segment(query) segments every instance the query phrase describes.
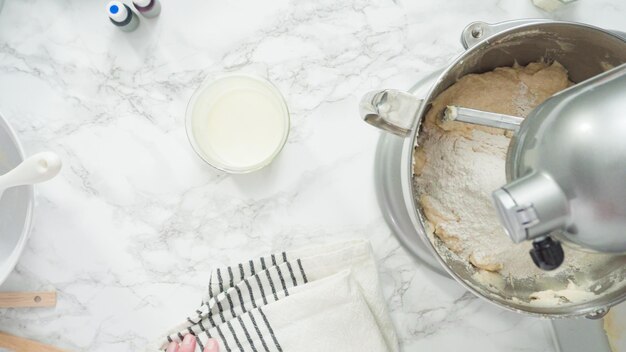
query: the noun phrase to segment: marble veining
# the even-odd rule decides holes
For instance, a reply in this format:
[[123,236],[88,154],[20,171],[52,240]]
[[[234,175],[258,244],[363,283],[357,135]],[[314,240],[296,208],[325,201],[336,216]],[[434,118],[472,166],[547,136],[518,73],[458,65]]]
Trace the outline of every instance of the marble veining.
[[[355,238],[371,239],[380,267],[382,284],[404,351],[477,351],[553,351],[545,322],[504,311],[476,298],[453,281],[433,273],[406,253],[385,225],[376,202],[373,180],[373,159],[378,132],[360,121],[357,111],[358,99],[368,90],[386,87],[407,88],[420,76],[442,66],[463,49],[458,41],[464,25],[476,20],[495,22],[514,18],[535,17],[571,20],[626,31],[626,3],[618,0],[581,0],[551,15],[537,9],[527,0],[477,0],[423,1],[387,0],[163,1],[163,11],[157,19],[142,19],[138,31],[124,34],[107,21],[104,1],[57,0],[8,0],[0,14],[0,112],[14,125],[28,153],[50,149],[60,154],[66,164],[58,178],[37,188],[37,205],[31,238],[22,258],[2,290],[56,289],[60,297],[56,309],[0,310],[0,330],[72,350],[96,352],[140,351],[199,304],[211,268],[284,248]],[[203,80],[234,71],[257,73],[276,83],[288,102],[293,124],[286,147],[272,166],[250,175],[226,175],[206,167],[192,151],[185,137],[184,114],[188,99]]]

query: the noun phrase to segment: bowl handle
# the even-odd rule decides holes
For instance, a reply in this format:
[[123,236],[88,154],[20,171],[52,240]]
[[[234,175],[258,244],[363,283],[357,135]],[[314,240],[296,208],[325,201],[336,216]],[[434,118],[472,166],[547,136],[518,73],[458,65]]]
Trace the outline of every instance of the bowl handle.
[[364,95],[360,103],[360,114],[364,121],[378,128],[402,137],[408,137],[416,120],[418,113],[423,101],[411,94],[406,92],[390,89],[378,91],[373,91]]
[[500,22],[491,24],[489,23],[479,21],[473,22],[466,26],[462,32],[461,37],[461,43],[465,49],[472,47],[481,41],[498,33],[511,28],[527,24],[548,22],[552,21],[545,19],[522,19],[518,20],[513,20]]

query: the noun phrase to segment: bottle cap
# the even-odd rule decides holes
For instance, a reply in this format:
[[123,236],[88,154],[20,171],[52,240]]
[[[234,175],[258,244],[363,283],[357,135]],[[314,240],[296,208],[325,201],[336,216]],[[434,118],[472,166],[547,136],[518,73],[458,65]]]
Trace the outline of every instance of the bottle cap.
[[126,20],[129,15],[128,11],[125,5],[119,1],[110,1],[107,5],[107,11],[109,16],[113,21],[118,22],[122,22]]
[[152,1],[153,0],[133,0],[133,3],[138,6],[142,7],[146,7],[150,5]]

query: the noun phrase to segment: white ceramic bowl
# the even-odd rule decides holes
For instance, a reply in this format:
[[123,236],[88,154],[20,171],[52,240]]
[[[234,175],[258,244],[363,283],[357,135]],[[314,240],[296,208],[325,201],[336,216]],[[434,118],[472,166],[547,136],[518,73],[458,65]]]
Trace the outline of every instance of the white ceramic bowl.
[[[26,244],[30,230],[34,199],[33,186],[20,186],[7,189],[0,199],[0,283],[4,282],[15,266]],[[24,153],[16,135],[4,118],[0,114],[0,175],[8,172],[24,160]]]

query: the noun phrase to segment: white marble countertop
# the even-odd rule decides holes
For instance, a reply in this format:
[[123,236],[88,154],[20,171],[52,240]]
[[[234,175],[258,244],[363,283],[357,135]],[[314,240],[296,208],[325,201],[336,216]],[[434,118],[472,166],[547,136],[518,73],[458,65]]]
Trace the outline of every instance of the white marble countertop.
[[[104,1],[79,1],[9,0],[0,14],[0,109],[17,131],[29,153],[49,149],[59,152],[66,164],[59,178],[38,187],[38,202],[30,241],[17,267],[1,290],[55,288],[60,296],[56,309],[0,310],[0,330],[77,351],[106,352],[141,350],[198,304],[211,267],[266,253],[274,249],[362,237],[372,241],[380,267],[382,282],[404,351],[552,351],[554,347],[542,321],[503,311],[465,292],[457,283],[430,272],[408,255],[386,227],[376,202],[373,177],[373,159],[378,132],[360,121],[356,107],[363,92],[382,87],[409,88],[419,75],[444,65],[463,49],[458,41],[463,26],[475,20],[491,22],[527,17],[549,17],[626,30],[626,3],[620,0],[581,0],[551,15],[534,8],[528,0],[430,0],[210,1],[164,1],[162,15],[155,20],[143,20],[138,31],[124,34],[107,21]],[[292,115],[292,129],[286,148],[270,167],[247,176],[229,176],[208,168],[194,155],[186,139],[183,121],[187,100],[205,77],[236,70],[259,73],[274,82],[286,96]]]

